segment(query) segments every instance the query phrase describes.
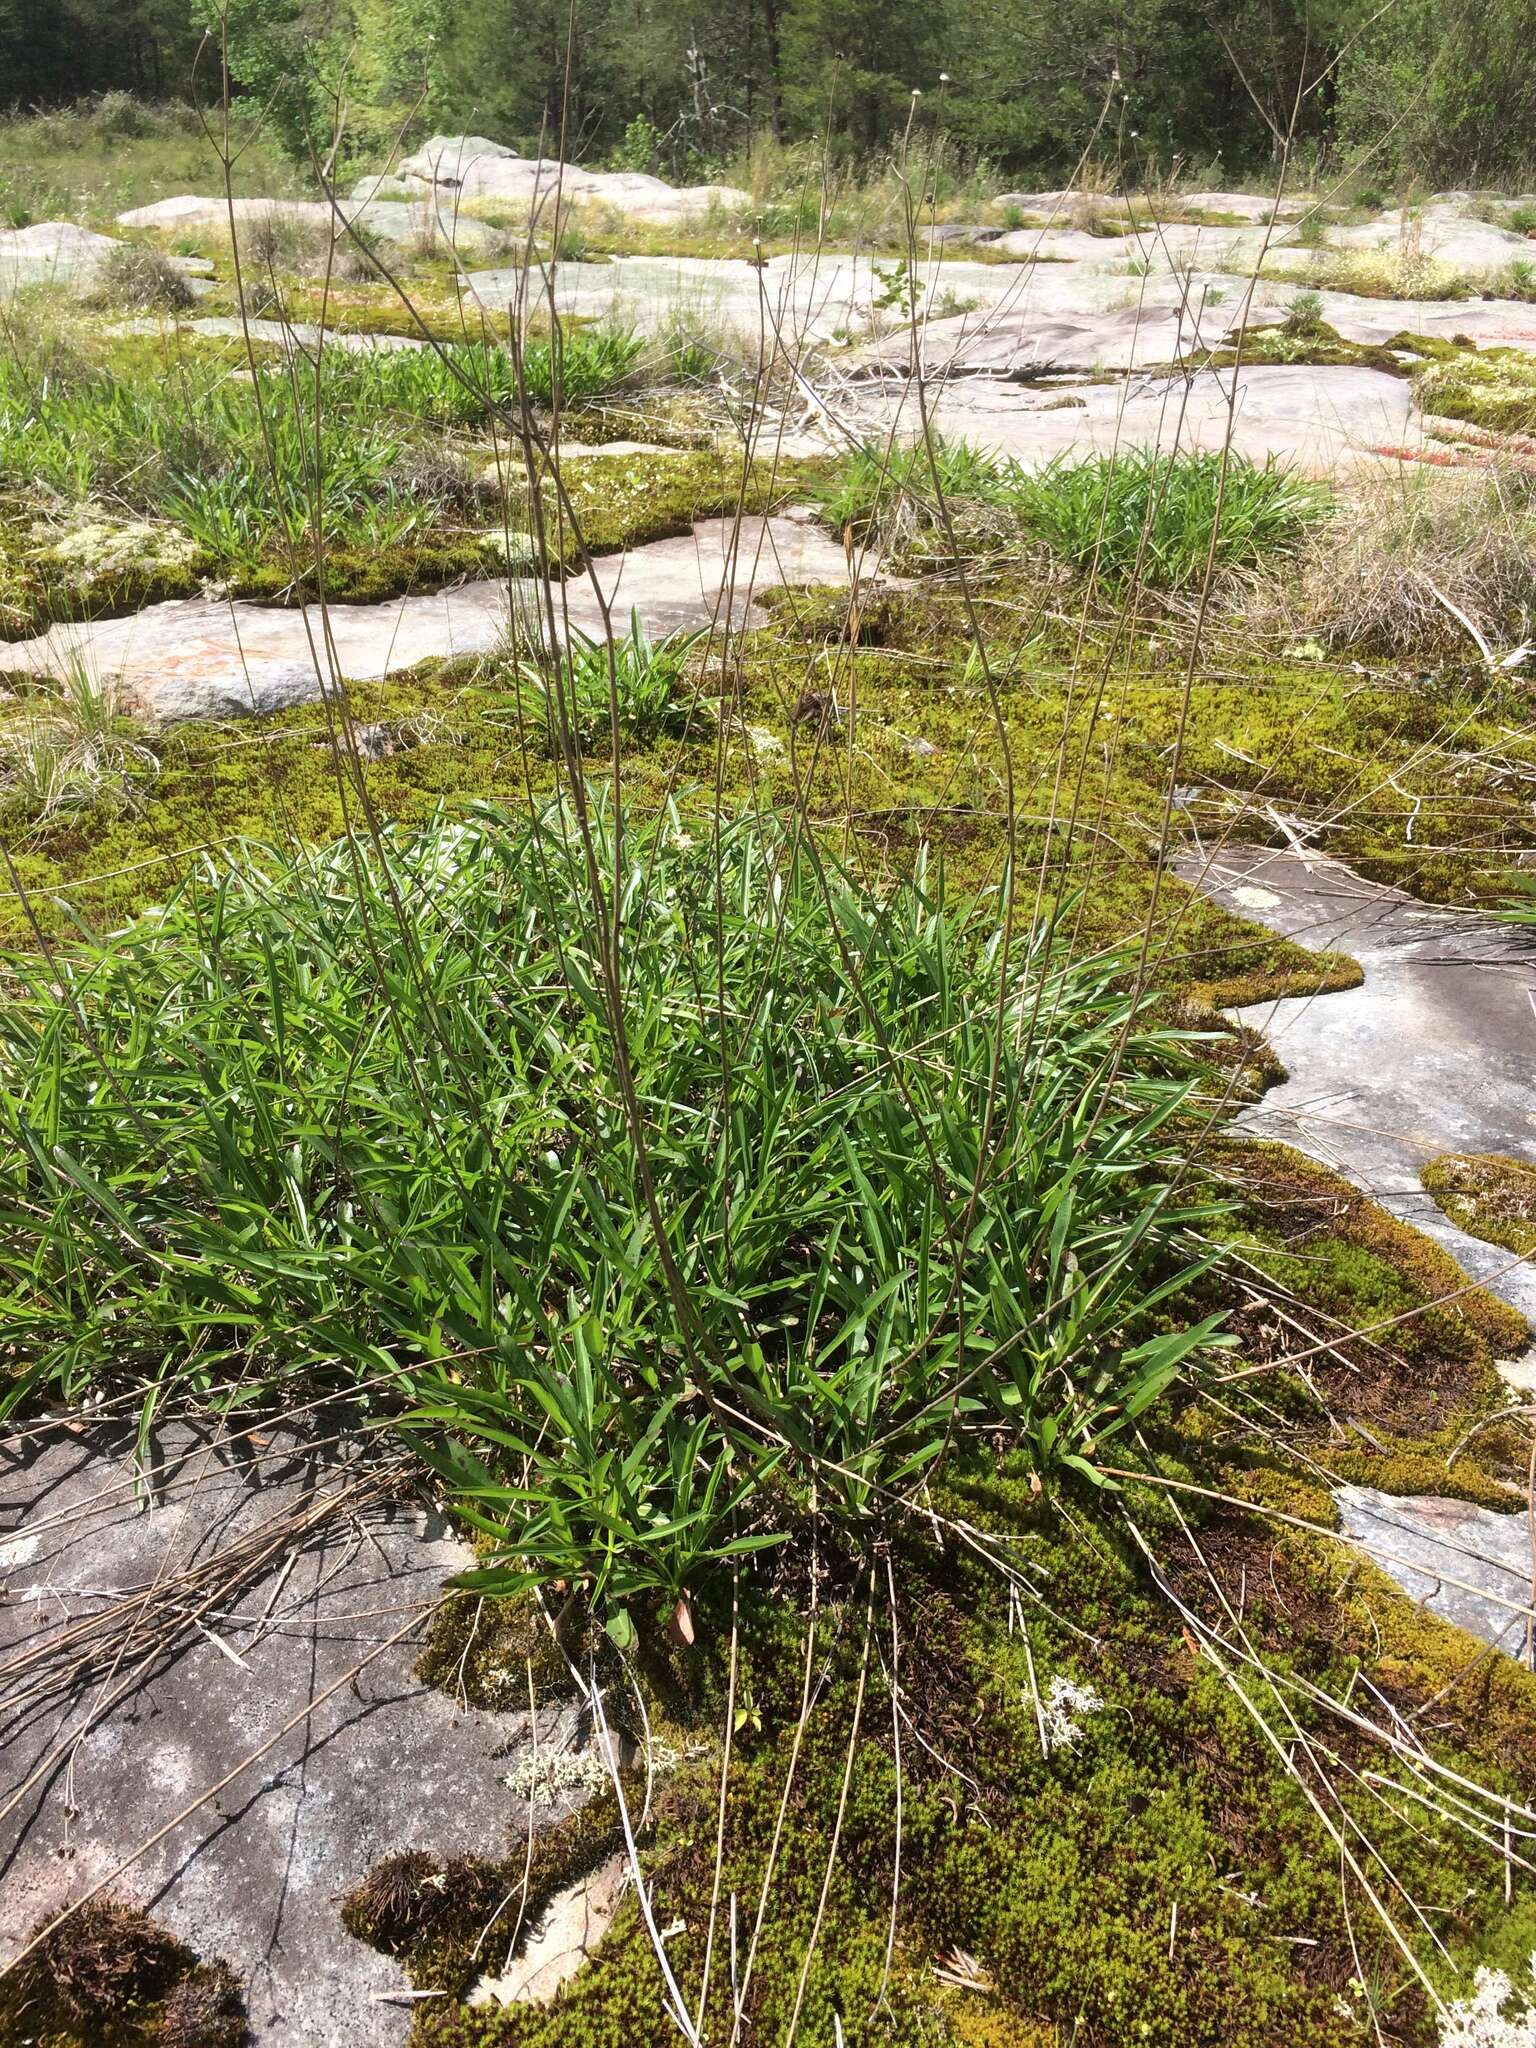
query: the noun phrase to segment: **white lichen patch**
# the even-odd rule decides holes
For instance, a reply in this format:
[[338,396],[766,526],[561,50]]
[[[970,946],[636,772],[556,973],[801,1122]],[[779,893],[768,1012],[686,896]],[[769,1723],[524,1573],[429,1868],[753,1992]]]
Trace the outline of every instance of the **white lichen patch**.
[[[1519,2012],[1506,2012],[1517,1991],[1506,1972],[1484,1966],[1477,1969],[1471,1997],[1451,2003],[1441,2018],[1440,2048],[1536,2048],[1536,2004],[1525,2005]],[[1536,1952],[1531,1957],[1532,1988],[1536,1991]]]
[[1041,1704],[1043,1732],[1047,1750],[1075,1749],[1084,1738],[1083,1720],[1102,1711],[1106,1703],[1093,1687],[1079,1683],[1059,1673],[1053,1676]]
[[593,1794],[609,1784],[608,1767],[596,1750],[566,1751],[539,1749],[519,1759],[504,1781],[510,1790],[533,1806],[553,1806],[571,1798]]
[[170,522],[121,519],[87,504],[64,528],[48,522],[34,525],[29,535],[33,560],[63,572],[68,581],[83,585],[129,572],[187,567],[196,559],[199,545],[184,531]]

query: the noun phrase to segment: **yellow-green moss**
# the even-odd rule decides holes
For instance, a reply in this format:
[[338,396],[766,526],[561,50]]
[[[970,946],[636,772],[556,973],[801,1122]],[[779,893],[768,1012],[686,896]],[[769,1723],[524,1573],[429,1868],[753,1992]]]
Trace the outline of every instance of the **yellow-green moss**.
[[[1523,1449],[1509,1426],[1480,1429],[1473,1453],[1450,1460],[1469,1428],[1508,1407],[1508,1391],[1494,1363],[1523,1351],[1531,1333],[1515,1309],[1473,1285],[1451,1255],[1423,1233],[1393,1217],[1329,1169],[1284,1145],[1226,1140],[1207,1155],[1220,1183],[1241,1194],[1243,1206],[1220,1226],[1220,1234],[1280,1290],[1284,1323],[1257,1301],[1237,1310],[1233,1325],[1257,1363],[1273,1355],[1278,1368],[1263,1395],[1286,1420],[1314,1464],[1334,1477],[1404,1494],[1449,1493],[1492,1507],[1507,1507],[1517,1466],[1523,1472]],[[1286,1356],[1307,1349],[1307,1388],[1297,1381],[1287,1393]]]
[[418,1677],[457,1700],[490,1711],[524,1710],[529,1704],[530,1665],[536,1697],[568,1680],[568,1666],[531,1591],[526,1598],[482,1598],[467,1594],[450,1594],[437,1608],[415,1670]]
[[[892,1974],[876,2019],[889,1928],[897,1783],[889,1700],[873,1654],[842,1831],[801,2016],[805,2039],[831,2039],[834,2013],[850,2042],[1022,2048],[1075,2032],[1081,2047],[1288,2048],[1357,2038],[1337,2025],[1336,1996],[1353,1972],[1351,1934],[1404,2043],[1429,2048],[1433,2016],[1369,1912],[1343,1919],[1334,1854],[1303,1797],[1212,1665],[1193,1654],[1118,1518],[1101,1497],[1056,1505],[1010,1465],[957,1471],[936,1492],[939,1510],[1003,1532],[1042,1603],[1026,1602],[1027,1653],[1000,1576],[964,1551],[939,1552],[899,1526],[890,1534],[907,1733],[902,1742],[902,1882]],[[1220,1583],[1243,1596],[1248,1637],[1306,1679],[1340,1695],[1358,1673],[1388,1687],[1401,1712],[1454,1685],[1426,1735],[1444,1761],[1511,1786],[1536,1716],[1536,1681],[1502,1659],[1487,1680],[1454,1690],[1476,1653],[1374,1574],[1340,1569],[1338,1547],[1190,1497],[1184,1505]],[[866,1607],[856,1562],[832,1560],[823,1595],[817,1705],[805,1731],[747,2012],[755,2038],[782,2038],[793,2006],[828,1861],[851,1734]],[[713,1879],[727,1589],[700,1594],[698,1647],[685,1655],[711,1670],[690,1723],[669,1675],[645,1665],[643,1679],[677,1762],[654,1788],[654,1825],[640,1843],[652,1906],[685,1997],[697,1998]],[[740,1717],[729,1783],[721,1895],[750,1929],[794,1742],[802,1655],[803,1589],[745,1593]],[[417,2008],[416,2048],[660,2048],[670,2035],[656,1964],[632,1906],[550,2008],[470,2009],[439,1998]],[[1502,1924],[1502,1865],[1453,1832],[1432,1842],[1341,1775],[1339,1792],[1455,1951],[1481,1951]],[[1135,1487],[1135,1518],[1186,1600],[1218,1622],[1221,1614],[1162,1493]],[[1080,1744],[1042,1754],[1031,1689],[1063,1674],[1096,1689],[1104,1710],[1080,1716]],[[426,1931],[374,1928],[424,1989],[461,1987],[470,1975],[437,1922]],[[1175,1431],[1161,1451],[1164,1464],[1231,1492],[1241,1479]],[[492,1892],[520,1887],[525,1836],[514,1820],[504,1863],[476,1878],[465,1933]],[[979,1997],[940,1985],[929,1961],[959,1949],[975,1957],[991,1990]],[[719,1923],[706,2035],[730,2033],[730,1996]],[[1341,1725],[1290,1695],[1303,1723],[1329,1744],[1345,1741]],[[558,1828],[535,1871],[575,1875]],[[887,1660],[891,1626],[882,1593],[873,1624]]]
[[1490,430],[1526,434],[1536,428],[1536,366],[1522,350],[1493,349],[1429,363],[1416,379],[1416,398],[1423,412],[1468,422]]
[[1439,1157],[1421,1169],[1421,1184],[1454,1223],[1469,1234],[1522,1255],[1536,1252],[1536,1163],[1501,1154],[1462,1154]]

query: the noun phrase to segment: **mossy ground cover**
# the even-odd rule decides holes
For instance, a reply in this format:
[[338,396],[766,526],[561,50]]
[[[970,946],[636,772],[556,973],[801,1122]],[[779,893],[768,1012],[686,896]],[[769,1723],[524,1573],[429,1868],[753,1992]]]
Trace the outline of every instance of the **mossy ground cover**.
[[[942,2045],[1346,2043],[1371,2039],[1373,2006],[1400,2043],[1436,2038],[1427,2002],[1379,1925],[1344,1897],[1317,1821],[1232,1682],[1149,1579],[1130,1521],[1159,1560],[1171,1590],[1215,1627],[1241,1602],[1242,1632],[1284,1675],[1341,1694],[1367,1677],[1406,1715],[1435,1700],[1437,1755],[1516,1794],[1529,1790],[1526,1740],[1536,1683],[1506,1659],[1490,1664],[1451,1629],[1420,1617],[1375,1571],[1340,1568],[1329,1545],[1219,1506],[1131,1487],[1123,1519],[1100,1499],[1042,1497],[1009,1465],[956,1474],[933,1498],[952,1521],[1005,1534],[1026,1595],[1016,1604],[1001,1573],[956,1542],[941,1551],[888,1530],[874,1584],[830,1557],[818,1588],[782,1586],[742,1609],[719,1900],[736,1900],[742,1950],[754,1921],[788,1784],[787,1814],[744,2006],[754,2033],[781,2036],[797,2004],[807,2037]],[[638,1685],[665,1764],[641,1855],[670,1965],[690,2001],[698,1996],[711,1917],[730,1615],[724,1588],[697,1607],[698,1648],[649,1651],[626,1681],[607,1671],[615,1712]],[[1504,1920],[1497,1856],[1420,1827],[1409,1800],[1375,1801],[1352,1774],[1373,1767],[1373,1750],[1317,1707],[1302,1706],[1288,1738],[1322,1745],[1346,1806],[1451,1947],[1518,1959],[1531,1915]],[[424,2003],[412,2042],[490,2048],[666,2041],[660,1975],[632,1900],[596,1957],[549,2010]],[[504,1863],[433,1867],[417,1927],[373,1920],[355,1893],[346,1924],[401,1956],[417,1987],[464,1995],[485,1971],[474,1945],[499,1900],[523,1897],[525,1844],[514,1824]],[[540,1619],[495,1605],[459,1611],[423,1671],[503,1707],[554,1675]],[[1179,1480],[1329,1511],[1283,1455],[1241,1454],[1173,1424],[1158,1436],[1156,1462]],[[538,1837],[529,1911],[614,1846],[611,1803],[601,1799],[574,1824]],[[725,1927],[719,1923],[704,2034],[727,2039],[733,2015]],[[799,1733],[806,1614],[819,1598],[813,1711]],[[1070,1736],[1037,1713],[1036,1700],[1080,1701]],[[1282,1723],[1273,1695],[1249,1673],[1250,1705]],[[638,1810],[640,1773],[625,1788]]]
[[1421,1183],[1452,1221],[1470,1234],[1523,1255],[1536,1251],[1536,1163],[1506,1155],[1447,1155],[1430,1162],[1421,1171]]
[[1253,327],[1244,334],[1240,351],[1233,345],[1200,353],[1166,367],[1166,374],[1185,374],[1191,367],[1223,369],[1237,364],[1367,368],[1407,379],[1426,361],[1459,360],[1467,351],[1437,339],[1401,332],[1380,343],[1356,343],[1343,338],[1321,315],[1307,312],[1304,307],[1279,324]]
[[1536,366],[1529,355],[1517,349],[1490,349],[1428,364],[1417,380],[1417,399],[1423,412],[1468,423],[1494,432],[1527,435],[1536,427]]
[[[628,753],[631,802],[706,807],[718,776],[732,796],[753,789],[772,802],[803,788],[816,816],[844,819],[870,869],[898,868],[923,835],[936,840],[959,875],[994,876],[1005,846],[1000,796],[1005,753],[986,686],[965,668],[952,606],[911,606],[883,627],[895,647],[797,644],[768,628],[744,647],[723,700],[718,676],[702,673],[679,735]],[[1219,844],[1224,833],[1283,839],[1275,816],[1324,822],[1326,850],[1436,901],[1485,902],[1507,894],[1510,866],[1536,837],[1519,787],[1500,764],[1520,748],[1499,695],[1365,684],[1346,674],[1303,670],[1198,682],[1189,698],[1173,828],[1190,843]],[[1291,984],[1341,986],[1354,972],[1236,920],[1158,872],[1155,835],[1186,692],[1178,672],[1111,674],[1095,716],[1093,693],[1027,640],[999,688],[1026,862],[1043,866],[1048,894],[1081,887],[1084,935],[1103,940],[1136,931],[1157,888],[1160,980],[1214,1002],[1256,1001]],[[20,878],[47,903],[60,891],[82,916],[118,918],[161,896],[178,863],[195,850],[273,834],[325,841],[343,828],[347,782],[318,706],[251,726],[172,728],[150,740],[158,764],[94,810],[38,822],[12,812],[9,835]],[[359,769],[377,813],[420,822],[437,807],[553,787],[556,768],[520,735],[515,673],[491,663],[439,665],[350,692],[356,719],[397,729],[404,744]],[[570,488],[597,501],[616,532],[627,516],[641,532],[719,502],[723,482],[704,460],[658,465],[662,490],[623,460],[612,488],[600,458],[571,466]],[[808,695],[857,717],[820,722],[795,715]],[[1057,748],[1065,743],[1067,775],[1058,789]],[[22,928],[14,900],[4,913],[10,931]]]
[[[910,1522],[872,1522],[865,1564],[810,1545],[744,1600],[720,1896],[750,1930],[790,1769],[792,1793],[747,2007],[757,2036],[813,2039],[1009,2048],[1365,2042],[1434,2040],[1430,2007],[1250,1712],[1281,1718],[1266,1679],[1229,1676],[1168,1596],[1220,1631],[1226,1595],[1274,1668],[1337,1694],[1369,1677],[1453,1765],[1528,1798],[1533,1681],[1429,1620],[1329,1543],[1197,1495],[1041,1493],[1004,1457],[953,1466],[932,1494],[950,1535],[919,1542]],[[903,872],[927,840],[962,886],[996,881],[1007,850],[1002,789],[1013,778],[1023,906],[1054,905],[1084,945],[1147,933],[1155,984],[1194,1010],[1353,980],[1352,962],[1308,953],[1212,906],[1166,872],[1163,818],[1187,847],[1307,830],[1330,852],[1437,901],[1497,901],[1536,835],[1520,776],[1529,756],[1514,687],[1463,676],[1412,679],[1305,664],[1196,669],[1160,611],[1063,628],[1059,589],[992,575],[976,592],[995,645],[991,686],[971,661],[968,608],[954,592],[890,594],[864,612],[827,593],[788,595],[724,671],[699,648],[672,727],[624,753],[628,802],[643,815],[673,804],[685,834],[724,800],[803,810],[873,880]],[[1519,1343],[1518,1320],[1482,1294],[1440,1303],[1459,1283],[1443,1254],[1296,1154],[1211,1154],[1203,1165],[1242,1204],[1220,1227],[1263,1295],[1226,1294],[1251,1379],[1198,1383],[1159,1419],[1148,1453],[1168,1477],[1328,1523],[1327,1477],[1507,1504],[1513,1446],[1492,1430],[1447,1473],[1450,1448],[1502,1398],[1492,1362]],[[318,707],[253,725],[166,730],[120,791],[65,814],[0,818],[31,912],[53,936],[120,922],[161,898],[191,861],[244,839],[329,841],[364,814],[415,823],[488,797],[522,806],[558,782],[512,663],[440,664],[348,693],[377,758],[355,759]],[[670,2040],[658,1971],[633,1901],[593,1963],[550,2011],[467,2007],[486,1919],[524,1884],[526,1842],[514,1833],[503,1859],[443,1866],[347,1904],[346,1925],[401,1955],[419,1988],[452,1993],[416,2009],[414,2040],[451,2048]],[[678,1981],[696,1997],[712,1907],[731,1583],[718,1571],[698,1595],[693,1651],[643,1635],[637,1672],[656,1739],[671,1753],[641,1850]],[[1506,1917],[1500,1858],[1360,1779],[1381,1757],[1312,1702],[1291,1702],[1332,1783],[1455,1956],[1519,1961],[1536,1917],[1522,1891]],[[526,1607],[451,1606],[423,1669],[502,1709],[561,1675]],[[735,500],[717,459],[693,466],[598,461],[567,472],[592,546]],[[528,1909],[613,1847],[613,1811],[601,1802],[537,1843]],[[1071,1740],[1047,1741],[1035,1704],[1058,1676],[1098,1698]],[[715,2039],[732,2027],[727,1935],[718,1921],[707,2016]],[[1027,1599],[952,1534],[960,1522],[1003,1538]],[[814,1612],[815,1710],[797,1740],[806,1613]],[[14,894],[0,913],[8,941],[34,937]],[[1409,1930],[1422,1967],[1450,1985],[1421,1926]],[[599,1643],[615,1713],[627,1688]],[[1158,1587],[1131,1522],[1161,1561]]]
[[[366,602],[494,572],[507,561],[506,532],[529,550],[528,467],[502,431],[492,399],[479,406],[435,359],[404,365],[329,358],[318,374],[302,356],[291,372],[278,349],[257,349],[258,403],[244,342],[168,330],[153,335],[95,338],[46,334],[31,353],[0,369],[0,639],[24,639],[57,621],[119,615],[161,598],[192,595],[211,580],[226,594],[282,603],[311,599],[319,586],[312,529],[318,525],[326,543],[325,590],[336,601]],[[598,454],[565,464],[563,505],[549,464],[537,465],[550,563],[573,570],[583,558],[686,532],[701,517],[769,510],[806,484],[816,465],[733,459],[682,393],[673,396],[676,437],[694,446],[663,462]],[[631,420],[595,390],[573,409],[562,430],[568,441],[622,439]],[[319,440],[303,426],[304,392],[327,392],[334,416]],[[409,404],[417,384],[467,417]],[[472,379],[503,359],[483,349],[468,362]],[[326,478],[318,513],[303,475]],[[273,436],[284,484],[270,476]]]
[[[1496,1363],[1520,1355],[1530,1337],[1521,1315],[1484,1289],[1470,1286],[1456,1261],[1433,1240],[1384,1211],[1330,1169],[1284,1145],[1225,1142],[1203,1155],[1204,1164],[1241,1204],[1217,1231],[1229,1247],[1230,1325],[1239,1335],[1248,1366],[1274,1369],[1266,1395],[1292,1447],[1304,1447],[1318,1474],[1403,1494],[1450,1493],[1493,1508],[1508,1508],[1524,1491],[1526,1451],[1518,1429],[1479,1428],[1474,1456],[1463,1456],[1468,1432],[1509,1403]],[[1305,1374],[1287,1374],[1286,1360],[1303,1357]]]

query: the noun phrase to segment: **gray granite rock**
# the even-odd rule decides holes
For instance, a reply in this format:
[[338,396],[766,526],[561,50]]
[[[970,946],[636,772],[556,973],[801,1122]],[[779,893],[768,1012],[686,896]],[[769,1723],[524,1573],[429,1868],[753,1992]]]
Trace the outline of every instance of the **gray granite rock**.
[[1455,1499],[1432,1497],[1405,1498],[1349,1485],[1336,1494],[1343,1531],[1357,1539],[1377,1563],[1414,1600],[1430,1611],[1530,1665],[1532,1661],[1528,1624],[1536,1562],[1526,1510],[1498,1513]]
[[[432,1510],[407,1494],[335,1513],[302,1542],[278,1538],[279,1526],[366,1470],[375,1450],[356,1437],[327,1445],[335,1421],[307,1436],[281,1425],[238,1447],[183,1426],[160,1432],[148,1504],[135,1497],[130,1431],[65,1424],[8,1443],[0,1464],[0,1776],[21,1798],[0,1823],[0,1960],[14,1954],[29,1932],[149,1845],[111,1885],[206,1955],[227,1958],[243,1982],[257,2048],[398,2048],[409,2028],[400,1967],[340,1929],[337,1900],[385,1854],[412,1846],[437,1854],[502,1854],[527,1826],[527,1807],[505,1787],[510,1760],[525,1749],[526,1717],[470,1710],[412,1676],[420,1635],[379,1647],[435,1604],[444,1578],[471,1560]],[[194,1621],[185,1600],[177,1623],[164,1603],[122,1654],[74,1671],[79,1625],[194,1568],[212,1572],[259,1532],[273,1533],[271,1553]],[[161,1829],[244,1762],[238,1776],[161,1839]],[[569,1715],[541,1709],[546,1747]]]
[[[1269,1036],[1290,1077],[1241,1114],[1239,1124],[1257,1135],[1288,1143],[1330,1164],[1387,1209],[1443,1244],[1469,1272],[1536,1324],[1536,1272],[1529,1263],[1454,1226],[1420,1186],[1419,1168],[1434,1157],[1453,1152],[1498,1152],[1536,1159],[1536,1013],[1528,990],[1536,984],[1536,947],[1529,933],[1479,913],[1434,909],[1399,891],[1366,880],[1321,855],[1229,845],[1207,863],[1194,853],[1176,861],[1177,872],[1227,907],[1314,950],[1340,950],[1359,960],[1366,977],[1360,987],[1321,995],[1301,994],[1240,1009],[1236,1016]],[[1504,1369],[1512,1384],[1536,1389],[1535,1351]]]
[[[125,246],[121,238],[101,234],[68,222],[41,222],[22,229],[0,231],[0,290],[11,291],[31,285],[53,285],[81,295],[95,288],[102,263],[111,253]],[[189,289],[195,296],[209,288],[203,281],[213,266],[196,258],[173,256],[167,259],[187,277]]]

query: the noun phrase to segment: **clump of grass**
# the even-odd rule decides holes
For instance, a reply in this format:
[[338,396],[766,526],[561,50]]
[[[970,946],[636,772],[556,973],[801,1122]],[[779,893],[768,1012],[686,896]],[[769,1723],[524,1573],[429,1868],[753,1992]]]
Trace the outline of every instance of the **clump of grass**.
[[95,677],[82,659],[71,659],[53,676],[26,693],[0,702],[0,817],[21,818],[34,827],[65,811],[120,800],[131,794],[134,779],[154,772],[157,757],[138,739],[122,713],[112,680]]
[[515,410],[523,393],[534,405],[581,404],[606,395],[626,382],[643,354],[643,338],[626,329],[572,328],[530,338],[522,345],[521,374],[506,348],[484,341],[447,344],[440,353],[431,349],[373,353],[353,359],[334,388],[338,403],[362,413],[387,413],[418,421],[438,421],[463,427],[483,422],[497,412]]
[[162,250],[146,245],[125,243],[107,253],[98,271],[93,292],[99,303],[141,311],[182,311],[193,305],[196,299],[188,275]]
[[1048,543],[1056,554],[1080,571],[1093,567],[1112,580],[1136,579],[1158,588],[1177,589],[1199,582],[1210,560],[1221,571],[1291,553],[1328,507],[1328,495],[1282,463],[1208,451],[1169,455],[1134,450],[1085,460],[1059,457],[1036,472],[1015,469],[1008,494],[1025,530]]
[[1322,299],[1318,291],[1304,290],[1295,294],[1287,308],[1285,318],[1281,325],[1281,332],[1291,338],[1307,338],[1315,336],[1323,325]]
[[1447,475],[1418,472],[1361,482],[1328,525],[1311,536],[1295,561],[1256,570],[1247,609],[1248,621],[1263,637],[1291,642],[1314,639],[1325,648],[1391,656],[1465,655],[1469,647],[1466,631],[1442,601],[1447,598],[1497,643],[1518,644],[1536,610],[1536,487],[1524,469],[1494,467]]
[[1500,1154],[1464,1154],[1439,1157],[1421,1169],[1421,1184],[1456,1225],[1470,1234],[1520,1254],[1536,1253],[1536,1163]]
[[641,745],[686,728],[687,708],[679,695],[697,634],[675,633],[653,643],[636,611],[627,634],[611,643],[574,633],[568,654],[527,657],[517,666],[520,695],[525,711],[531,711],[542,750],[555,758],[572,746],[586,751],[610,736],[615,715],[621,739]]
[[[1059,456],[1035,471],[962,444],[939,441],[931,459],[925,449],[883,452],[868,447],[851,452],[822,499],[825,518],[862,532],[877,524],[888,540],[901,517],[935,527],[940,495],[951,508],[968,503],[1005,509],[1013,521],[1013,536],[1036,541],[1076,572],[1095,571],[1110,583],[1135,579],[1172,591],[1199,581],[1210,559],[1223,571],[1293,551],[1328,505],[1327,494],[1282,464],[1211,452],[1164,455],[1138,449],[1101,457]],[[1008,542],[1007,531],[994,533],[994,545]]]
[[[420,439],[420,420],[482,416],[497,396],[480,385],[468,392],[426,351],[325,362],[323,373],[302,357],[285,366],[259,365],[252,378],[233,379],[219,360],[184,362],[173,380],[120,376],[96,363],[42,384],[16,360],[0,358],[0,465],[16,479],[74,501],[100,500],[176,522],[226,575],[247,575],[287,543],[307,552],[315,538],[355,548],[382,549],[425,527],[447,506],[465,502],[461,487],[438,493],[404,458]],[[313,423],[317,379],[323,375],[328,407],[322,458],[315,449]],[[510,376],[510,364],[499,351],[484,350],[484,363],[469,366]]]
[[915,500],[932,518],[939,497],[997,504],[1007,502],[1010,466],[971,444],[935,436],[927,447],[888,447],[867,443],[848,452],[835,476],[818,491],[822,516],[829,525],[863,534],[879,524],[883,531]]
[[[0,1305],[23,1366],[5,1402],[139,1384],[153,1409],[237,1382],[245,1400],[292,1399],[297,1386],[354,1382],[407,1429],[489,1541],[478,1590],[507,1590],[529,1573],[583,1587],[623,1637],[627,1601],[676,1600],[721,1561],[785,1539],[815,1489],[822,1513],[866,1522],[945,1459],[1006,1441],[1040,1471],[1093,1475],[1100,1446],[1155,1402],[1214,1326],[1167,1327],[1165,1305],[1202,1262],[1184,1243],[1168,1128],[1192,1082],[1188,1053],[1142,1020],[1117,956],[1071,963],[1047,935],[1004,947],[990,898],[962,915],[925,859],[910,882],[876,898],[791,830],[748,815],[694,844],[670,817],[616,838],[604,799],[514,822],[499,814],[316,853],[259,853],[187,883],[158,913],[73,959],[16,957],[0,1029],[0,1182],[13,1223],[0,1250]],[[590,891],[601,876],[615,883],[596,925]]]

